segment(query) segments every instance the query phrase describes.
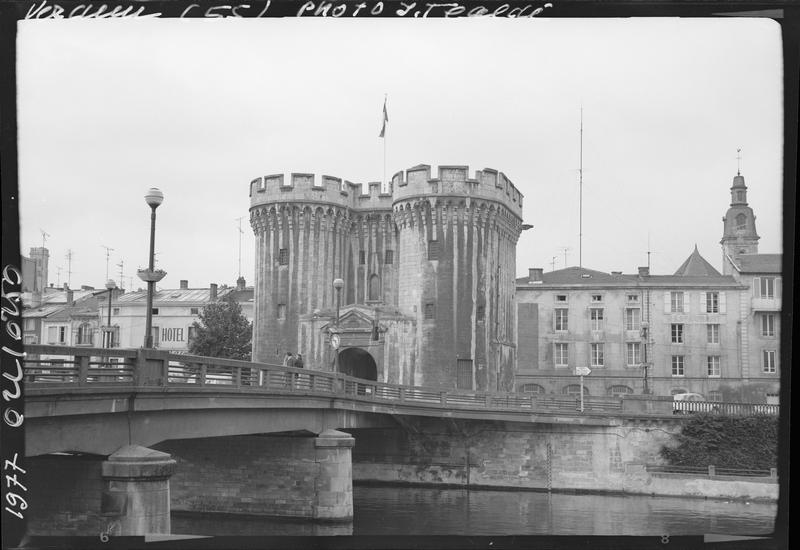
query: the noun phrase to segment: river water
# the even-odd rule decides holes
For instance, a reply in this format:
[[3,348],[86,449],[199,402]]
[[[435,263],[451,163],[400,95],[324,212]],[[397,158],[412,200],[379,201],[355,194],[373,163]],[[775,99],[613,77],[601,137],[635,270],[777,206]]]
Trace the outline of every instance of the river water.
[[631,536],[724,534],[729,535],[765,535],[772,532],[778,505],[770,503],[622,495],[574,494],[405,487],[385,487],[355,486],[354,491],[354,518],[352,524],[342,525],[319,524],[307,521],[176,513],[172,516],[172,533],[223,536],[386,535],[599,535]]

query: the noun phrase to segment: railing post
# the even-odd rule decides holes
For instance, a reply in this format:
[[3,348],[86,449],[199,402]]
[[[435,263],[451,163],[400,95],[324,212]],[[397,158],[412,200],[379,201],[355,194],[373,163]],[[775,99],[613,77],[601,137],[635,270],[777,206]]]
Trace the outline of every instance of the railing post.
[[399,399],[401,402],[405,401],[405,388],[401,387],[399,389]]
[[709,465],[708,468],[708,474],[709,478],[711,478],[715,476],[715,466],[713,465]]
[[491,395],[487,393],[485,396],[485,406],[486,408],[490,408],[492,405],[492,399]]
[[238,366],[236,366],[233,373],[234,375],[234,383],[236,387],[241,387],[242,385],[242,368]]
[[88,378],[89,356],[82,356],[75,355],[75,361],[77,362],[78,372],[78,379],[77,381],[79,386],[83,386],[88,383],[87,376]]
[[204,386],[206,384],[207,366],[204,362],[199,365],[200,366],[198,376],[198,383],[200,386]]
[[316,377],[313,373],[309,375],[310,387],[310,391],[316,391]]
[[535,407],[535,399],[532,395],[529,399],[530,399],[530,407],[532,411]]
[[440,401],[442,406],[446,406],[447,404],[447,393],[445,392],[440,392]]
[[777,478],[777,468],[770,468],[770,477],[774,479]]

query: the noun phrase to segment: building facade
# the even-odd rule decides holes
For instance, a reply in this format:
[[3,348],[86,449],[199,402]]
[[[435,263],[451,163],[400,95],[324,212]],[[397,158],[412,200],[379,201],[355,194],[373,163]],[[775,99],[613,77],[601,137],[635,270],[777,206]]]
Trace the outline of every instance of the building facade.
[[[242,308],[242,313],[251,323],[253,316],[253,289],[245,286],[245,280],[240,277],[236,287],[223,286],[220,289],[216,283],[204,288],[189,288],[188,280],[181,280],[179,289],[159,289],[154,294],[152,316],[153,347],[177,353],[187,353],[193,333],[193,323],[199,320],[204,306],[229,296],[237,301]],[[146,322],[147,293],[144,289],[120,295],[111,302],[111,325],[118,336],[116,341],[120,347],[129,348],[143,347]],[[108,302],[100,304],[100,318],[105,326],[108,318]]]
[[[397,384],[473,389],[512,389],[516,364],[514,289],[515,248],[522,226],[522,195],[503,173],[490,169],[477,171],[472,179],[467,166],[439,166],[438,177],[431,177],[431,166],[420,165],[394,175],[386,193],[377,182],[362,186],[338,178],[295,173],[260,177],[250,182],[251,222],[256,238],[255,318],[253,349],[254,361],[278,363],[286,351],[303,353],[309,366]],[[343,287],[337,292],[333,280],[342,279]]]
[[519,362],[516,389],[525,392],[579,394],[581,389],[575,367],[588,367],[592,372],[582,380],[588,395],[620,395],[628,393],[668,394],[697,392],[714,401],[766,403],[777,403],[780,373],[781,254],[759,254],[754,212],[747,204],[747,189],[742,176],[738,173],[731,188],[731,205],[723,220],[723,271],[722,275],[702,257],[697,247],[673,275],[651,275],[648,268],[639,268],[638,274],[606,273],[576,267],[545,273],[540,269],[531,269],[528,277],[517,279]]

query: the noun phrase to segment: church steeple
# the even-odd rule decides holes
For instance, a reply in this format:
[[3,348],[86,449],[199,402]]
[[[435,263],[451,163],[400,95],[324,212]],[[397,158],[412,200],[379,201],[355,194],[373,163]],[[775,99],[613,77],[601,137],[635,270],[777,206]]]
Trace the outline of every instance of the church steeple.
[[723,273],[728,276],[733,270],[729,258],[735,262],[741,254],[758,254],[758,243],[759,237],[756,231],[755,216],[752,209],[747,204],[747,187],[739,168],[730,189],[731,195],[731,201],[730,206],[726,214],[722,219],[724,226],[723,236],[720,242],[723,248]]

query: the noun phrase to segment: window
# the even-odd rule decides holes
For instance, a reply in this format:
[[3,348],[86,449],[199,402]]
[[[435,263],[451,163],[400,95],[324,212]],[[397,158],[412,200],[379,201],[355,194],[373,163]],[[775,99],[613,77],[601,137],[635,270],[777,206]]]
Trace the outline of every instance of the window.
[[120,308],[116,307],[114,308],[112,308],[112,314],[115,315],[119,315],[120,311]]
[[599,308],[591,308],[590,310],[591,330],[598,331],[603,329],[603,309]]
[[762,367],[764,373],[776,373],[776,352],[773,350],[763,350],[762,355]]
[[713,402],[718,402],[716,403],[722,402],[723,398],[722,392],[716,390],[712,390],[707,392],[706,396],[708,401]]
[[591,343],[590,346],[590,362],[591,366],[596,367],[604,367],[604,343]]
[[608,394],[612,396],[617,396],[629,394],[633,394],[633,389],[625,385],[612,385],[608,390]]
[[637,294],[628,294],[626,298],[628,302],[637,303],[639,302],[639,295]]
[[671,358],[671,368],[672,376],[684,376],[684,356],[680,355],[673,355]]
[[277,309],[277,319],[284,320],[286,319],[286,304],[278,304]]
[[190,309],[190,314],[193,315],[199,315],[199,308],[197,307],[193,307],[191,308]]
[[626,345],[626,363],[628,367],[638,367],[641,363],[641,344],[638,342],[628,342]]
[[[581,392],[581,384],[571,384],[563,388],[562,393],[567,395],[571,395],[580,396]],[[588,390],[584,385],[583,390],[583,395],[586,396],[590,394]]]
[[476,317],[477,321],[483,321],[485,318],[485,306],[483,305],[480,305],[476,306]]
[[93,341],[93,329],[89,323],[83,323],[78,327],[77,338],[77,345],[91,345]]
[[539,394],[545,394],[545,388],[540,385],[532,383],[522,384],[519,391],[522,393]]
[[35,330],[35,320],[33,319],[25,319],[24,324],[24,330],[29,332]]
[[763,298],[775,298],[775,277],[760,277],[760,296]]
[[721,375],[720,364],[720,356],[707,356],[707,373],[709,377],[718,377]]
[[52,326],[48,328],[48,344],[64,344],[66,341],[66,327],[62,326]]
[[555,317],[555,331],[568,331],[568,309],[554,309]]
[[707,343],[712,344],[720,344],[720,330],[719,332],[720,324],[707,324]]
[[764,314],[761,316],[762,336],[770,337],[775,336],[775,314]]
[[424,313],[425,319],[435,319],[435,311],[434,304],[432,303],[427,303],[425,304]]
[[684,343],[683,324],[671,324],[671,343]]
[[457,359],[456,385],[457,389],[473,389],[473,361],[470,359]]
[[359,265],[364,265],[365,263],[365,261],[366,255],[364,250],[360,250],[359,253]]
[[719,292],[706,292],[705,294],[706,312],[709,313],[719,313]]
[[385,255],[384,262],[386,264],[393,264],[393,254],[394,250],[389,249],[385,251]]
[[159,308],[152,308],[151,313],[152,311],[152,315],[158,315],[159,313]]
[[569,300],[568,299],[567,295],[559,294],[561,295],[555,295],[555,300],[556,302],[565,303]]
[[439,260],[439,244],[438,240],[430,240],[428,243],[428,260]]
[[684,312],[684,292],[674,292],[670,292],[670,311],[674,313],[680,313]]
[[602,302],[603,300],[603,296],[599,294],[593,294],[591,297],[591,301],[594,302]]
[[281,248],[279,251],[279,265],[284,266],[288,265],[289,263],[289,252],[288,248]]
[[625,330],[640,330],[640,308],[625,308]]
[[554,363],[555,367],[568,367],[568,343],[554,343]]

